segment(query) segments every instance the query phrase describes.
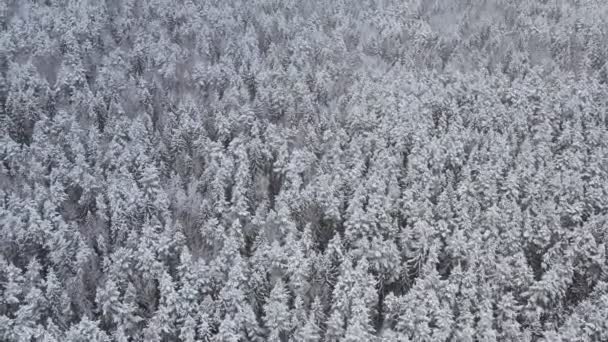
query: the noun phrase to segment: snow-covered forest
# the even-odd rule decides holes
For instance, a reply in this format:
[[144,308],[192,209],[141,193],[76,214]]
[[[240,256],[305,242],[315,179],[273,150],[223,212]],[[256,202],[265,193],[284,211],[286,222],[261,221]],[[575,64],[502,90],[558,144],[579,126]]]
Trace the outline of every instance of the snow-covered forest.
[[200,341],[373,342],[402,341],[608,341],[608,2],[601,0],[0,0],[0,342]]

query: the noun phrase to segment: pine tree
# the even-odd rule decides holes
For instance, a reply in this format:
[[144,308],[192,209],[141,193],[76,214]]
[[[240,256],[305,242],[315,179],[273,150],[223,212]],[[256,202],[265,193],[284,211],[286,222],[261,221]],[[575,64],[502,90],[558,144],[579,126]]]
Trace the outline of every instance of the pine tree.
[[267,302],[264,306],[264,319],[265,325],[268,330],[268,334],[267,337],[269,341],[282,341],[284,338],[291,329],[291,324],[290,311],[287,303],[289,296],[283,282],[279,279],[274,286],[267,300]]

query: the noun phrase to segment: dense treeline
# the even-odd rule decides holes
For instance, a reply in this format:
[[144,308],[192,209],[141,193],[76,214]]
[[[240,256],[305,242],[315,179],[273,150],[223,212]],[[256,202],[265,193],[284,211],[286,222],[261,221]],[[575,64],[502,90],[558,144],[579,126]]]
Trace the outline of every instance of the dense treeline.
[[514,1],[352,0],[123,0],[1,0],[0,15],[0,341],[608,341],[608,333],[608,29],[608,5],[599,0]]

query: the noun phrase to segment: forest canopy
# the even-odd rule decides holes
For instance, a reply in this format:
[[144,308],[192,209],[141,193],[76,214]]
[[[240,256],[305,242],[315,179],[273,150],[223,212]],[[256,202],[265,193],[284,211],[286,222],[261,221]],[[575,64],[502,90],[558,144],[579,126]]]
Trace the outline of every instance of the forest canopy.
[[608,2],[600,0],[204,0],[0,0],[0,342],[246,341],[343,342],[436,341],[608,341]]

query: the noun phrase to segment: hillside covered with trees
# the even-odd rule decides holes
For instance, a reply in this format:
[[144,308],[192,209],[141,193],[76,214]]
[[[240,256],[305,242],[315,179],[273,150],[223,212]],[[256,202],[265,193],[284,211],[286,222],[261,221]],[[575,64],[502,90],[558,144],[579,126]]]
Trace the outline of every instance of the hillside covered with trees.
[[198,341],[213,342],[259,341],[330,342],[444,341],[608,341],[608,2],[599,0],[49,0],[0,0],[0,342]]

